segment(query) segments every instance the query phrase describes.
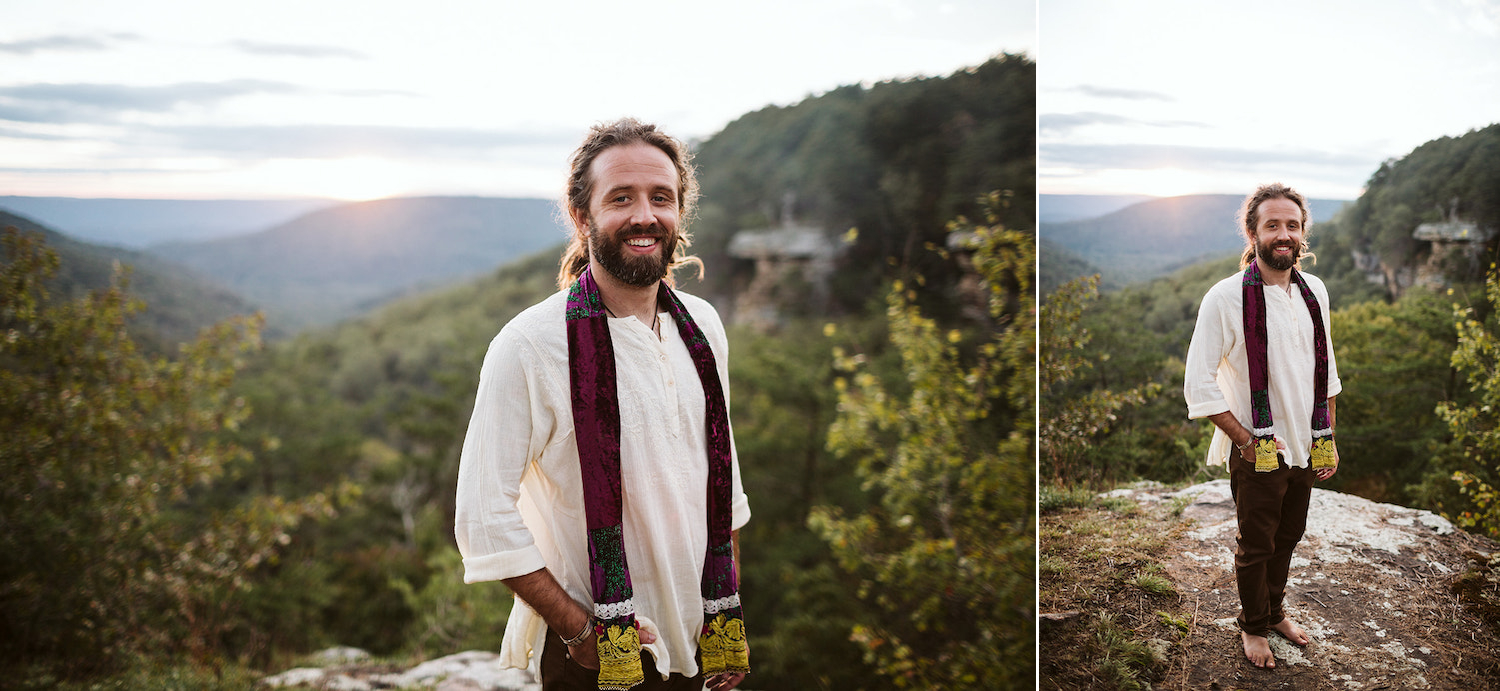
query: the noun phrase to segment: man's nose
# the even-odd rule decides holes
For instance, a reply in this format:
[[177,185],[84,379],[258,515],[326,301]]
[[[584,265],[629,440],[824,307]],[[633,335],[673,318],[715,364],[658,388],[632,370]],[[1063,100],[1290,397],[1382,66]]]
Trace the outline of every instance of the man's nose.
[[630,222],[632,226],[645,227],[654,225],[656,220],[655,213],[649,198],[640,198],[632,206],[630,210]]

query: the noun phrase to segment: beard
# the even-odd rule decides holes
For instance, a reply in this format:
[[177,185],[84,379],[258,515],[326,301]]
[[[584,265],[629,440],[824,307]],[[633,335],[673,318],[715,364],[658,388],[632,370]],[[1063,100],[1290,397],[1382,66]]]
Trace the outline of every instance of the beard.
[[[1296,264],[1300,257],[1301,249],[1300,243],[1256,242],[1256,255],[1269,267],[1274,270],[1283,271],[1293,268]],[[1280,244],[1290,244],[1291,252],[1287,255],[1277,255],[1274,250]]]
[[589,249],[591,254],[612,277],[627,285],[643,288],[653,286],[666,277],[678,239],[675,232],[669,233],[658,224],[629,234],[636,236],[649,235],[658,238],[658,252],[644,256],[633,256],[626,253],[621,233],[603,233],[594,220],[589,220]]

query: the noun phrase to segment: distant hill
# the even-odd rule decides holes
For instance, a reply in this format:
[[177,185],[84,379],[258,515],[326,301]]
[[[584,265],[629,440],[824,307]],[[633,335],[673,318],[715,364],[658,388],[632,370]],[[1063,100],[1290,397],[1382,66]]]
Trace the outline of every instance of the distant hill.
[[515,259],[559,242],[567,236],[555,217],[555,203],[546,200],[469,197],[424,197],[391,199],[341,205],[317,211],[260,233],[205,242],[164,244],[150,248],[152,253],[185,264],[217,279],[265,308],[271,322],[294,330],[351,317],[398,296],[476,276]]
[[[1040,238],[1038,246],[1038,269],[1039,279],[1038,294],[1044,299],[1064,283],[1074,278],[1101,273],[1100,269],[1069,250],[1045,238]],[[1103,279],[1101,274],[1100,290],[1109,290],[1119,287]]]
[[[1041,223],[1040,234],[1042,238],[1073,253],[1083,260],[1099,268],[1106,281],[1120,286],[1151,279],[1202,260],[1234,252],[1243,247],[1243,240],[1235,226],[1235,217],[1243,195],[1189,195],[1149,200],[1096,218],[1058,223]],[[1346,201],[1313,199],[1309,201],[1314,222],[1328,221]],[[1075,276],[1044,276],[1042,284],[1059,284]],[[1051,263],[1042,255],[1039,263],[1045,273]]]
[[0,208],[27,217],[74,238],[97,244],[138,249],[165,242],[206,240],[256,232],[285,222],[309,212],[339,204],[336,200],[318,199],[227,200],[178,200],[0,196]]
[[124,249],[95,245],[70,238],[28,218],[0,210],[0,229],[11,227],[43,235],[47,246],[59,255],[60,267],[48,289],[53,299],[69,299],[109,286],[116,262],[130,268],[129,293],[146,304],[146,310],[133,318],[132,335],[147,348],[164,353],[173,352],[175,344],[193,339],[199,330],[233,315],[253,313],[256,309],[249,302],[197,275],[190,269],[144,253]]
[[1101,216],[1140,202],[1148,201],[1157,198],[1146,195],[1090,195],[1068,194],[1041,194],[1038,198],[1038,221],[1042,223],[1052,223],[1086,219]]

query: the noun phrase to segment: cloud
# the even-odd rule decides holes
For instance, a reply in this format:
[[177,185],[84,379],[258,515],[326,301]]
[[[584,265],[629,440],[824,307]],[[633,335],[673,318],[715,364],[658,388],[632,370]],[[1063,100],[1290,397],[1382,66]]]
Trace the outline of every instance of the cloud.
[[1089,85],[1081,85],[1064,89],[1066,91],[1074,91],[1093,97],[1132,100],[1158,100],[1172,103],[1176,99],[1166,94],[1152,91],[1124,89]]
[[350,49],[335,46],[265,42],[246,40],[235,40],[230,45],[246,53],[264,56],[280,56],[310,58],[342,58],[362,60],[369,58],[366,54]]
[[0,43],[0,53],[8,53],[26,55],[45,51],[71,52],[108,50],[113,42],[138,39],[138,35],[126,33],[116,33],[103,36],[67,35],[60,34]]
[[[78,139],[72,136],[27,131],[23,129],[4,127],[0,127],[0,138],[23,139],[27,139],[45,141],[70,141]],[[0,119],[4,119],[2,114]]]
[[288,126],[212,126],[158,127],[142,130],[154,143],[192,155],[206,154],[248,159],[281,158],[335,158],[353,156],[413,157],[451,156],[468,157],[489,157],[495,150],[546,147],[570,148],[576,144],[577,132],[563,130],[535,132],[447,128],[425,128],[382,126],[292,125]]
[[1062,166],[1087,169],[1150,169],[1170,167],[1191,170],[1216,171],[1231,171],[1249,168],[1344,167],[1371,170],[1380,164],[1381,157],[1309,150],[1283,151],[1191,146],[1118,144],[1110,145],[1068,144],[1042,144],[1039,148],[1039,166]]
[[1038,119],[1038,127],[1040,131],[1062,134],[1076,128],[1091,125],[1145,126],[1170,128],[1181,127],[1207,127],[1205,123],[1193,121],[1147,121],[1109,113],[1090,112],[1080,113],[1049,113],[1041,114]]
[[59,123],[68,122],[113,122],[122,112],[167,112],[185,104],[210,104],[239,96],[267,93],[276,94],[299,93],[306,89],[290,83],[245,79],[216,82],[187,82],[158,86],[136,86],[80,83],[64,84],[39,83],[0,87],[0,120]]

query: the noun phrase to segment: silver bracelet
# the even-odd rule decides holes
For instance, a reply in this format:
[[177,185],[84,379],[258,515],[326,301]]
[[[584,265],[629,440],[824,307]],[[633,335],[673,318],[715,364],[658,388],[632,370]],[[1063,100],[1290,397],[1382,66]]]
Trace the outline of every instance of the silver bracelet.
[[591,614],[584,628],[576,635],[570,639],[561,639],[565,646],[572,647],[582,643],[593,630],[596,622]]
[[1235,444],[1236,450],[1242,451],[1247,448],[1253,445],[1255,441],[1255,437],[1253,434],[1248,441],[1243,445]]

